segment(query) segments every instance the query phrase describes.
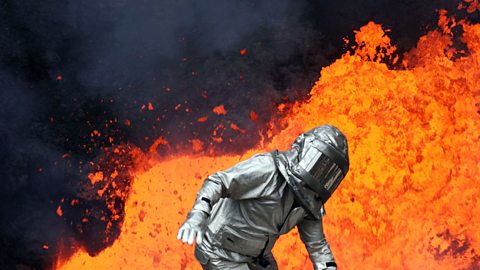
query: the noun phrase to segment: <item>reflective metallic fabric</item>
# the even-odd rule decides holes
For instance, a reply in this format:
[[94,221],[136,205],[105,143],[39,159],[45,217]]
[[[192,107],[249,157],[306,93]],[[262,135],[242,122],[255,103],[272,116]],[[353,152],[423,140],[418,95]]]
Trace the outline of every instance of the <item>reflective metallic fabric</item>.
[[[301,206],[294,207],[294,193],[278,170],[271,153],[257,154],[248,160],[241,162],[229,169],[215,173],[207,178],[198,194],[193,210],[210,212],[208,201],[212,207],[205,238],[201,244],[197,245],[196,258],[208,269],[223,269],[222,264],[229,263],[248,264],[251,269],[263,269],[254,263],[256,257],[263,253],[268,257],[275,242],[280,235],[288,232],[297,225],[301,235],[316,269],[328,269],[324,266],[329,262],[335,262],[324,235],[321,220],[304,220],[313,219]],[[266,269],[276,269],[275,263],[271,263]],[[324,209],[319,205],[319,213]],[[289,155],[296,155],[293,150]]]
[[348,146],[344,135],[332,125],[323,125],[300,135],[295,141],[289,151],[258,154],[224,171],[218,172],[208,177],[198,193],[192,212],[202,211],[210,215],[204,240],[195,248],[195,256],[205,269],[277,269],[271,250],[279,236],[288,232],[297,225],[302,240],[305,245],[315,269],[336,269],[334,258],[323,233],[322,217],[324,216],[324,203],[330,196],[348,171]]

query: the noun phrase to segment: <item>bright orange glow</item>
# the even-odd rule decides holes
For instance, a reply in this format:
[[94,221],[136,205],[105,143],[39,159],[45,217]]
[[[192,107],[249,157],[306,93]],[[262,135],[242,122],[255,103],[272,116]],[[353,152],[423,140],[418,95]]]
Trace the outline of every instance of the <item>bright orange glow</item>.
[[218,106],[217,106],[213,108],[213,112],[217,114],[218,115],[225,115],[227,114],[227,110],[225,108],[223,104]]
[[90,173],[88,176],[89,180],[90,180],[92,185],[94,185],[98,182],[102,181],[103,179],[103,172],[99,171],[100,172]]
[[[454,58],[451,33],[434,31],[421,38],[417,47],[407,54],[403,62],[405,69],[393,70],[382,61],[395,62],[394,47],[379,25],[371,23],[356,32],[356,53],[348,53],[321,71],[321,77],[311,91],[311,98],[305,102],[294,104],[283,119],[271,124],[277,129],[281,129],[264,148],[253,149],[241,156],[179,156],[164,160],[149,160],[150,169],[136,174],[126,208],[126,214],[120,237],[112,246],[93,258],[80,251],[60,268],[63,269],[201,269],[193,256],[193,247],[181,244],[175,237],[177,230],[184,219],[204,178],[217,170],[226,168],[260,151],[287,148],[298,134],[321,124],[330,123],[339,127],[348,136],[350,151],[350,173],[326,205],[327,215],[324,222],[326,234],[340,268],[347,269],[480,269],[480,187],[479,183],[480,163],[480,25],[463,24],[463,39],[469,50],[467,55]],[[297,233],[293,232],[279,240],[274,250],[280,269],[312,269],[307,255]]]
[[60,204],[57,208],[56,213],[60,218],[63,214],[63,212],[61,207]]
[[230,123],[230,128],[233,130],[238,131],[242,133],[246,133],[246,130],[241,128],[237,125],[232,123],[231,125]]
[[207,121],[208,120],[208,116],[204,116],[199,118],[198,117],[197,122],[201,122],[202,123]]
[[193,139],[192,142],[192,150],[195,152],[199,152],[203,150],[204,145],[203,141],[202,141],[198,139]]

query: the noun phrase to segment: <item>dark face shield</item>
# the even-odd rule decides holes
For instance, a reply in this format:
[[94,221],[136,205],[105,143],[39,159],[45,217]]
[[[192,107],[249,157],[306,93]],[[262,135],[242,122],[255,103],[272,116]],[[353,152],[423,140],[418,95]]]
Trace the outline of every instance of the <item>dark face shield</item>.
[[295,195],[296,199],[309,214],[318,220],[322,218],[322,211],[323,205],[329,198],[336,189],[347,173],[349,168],[348,145],[345,135],[337,128],[331,125],[327,124],[315,128],[299,135],[294,142],[290,151],[286,151],[275,158],[278,162],[277,166]]
[[344,177],[346,172],[348,171],[348,163],[336,149],[326,143],[319,141],[313,141],[304,154],[297,166],[295,166],[293,173],[305,183],[306,187],[314,191],[323,203],[325,203],[336,189]]

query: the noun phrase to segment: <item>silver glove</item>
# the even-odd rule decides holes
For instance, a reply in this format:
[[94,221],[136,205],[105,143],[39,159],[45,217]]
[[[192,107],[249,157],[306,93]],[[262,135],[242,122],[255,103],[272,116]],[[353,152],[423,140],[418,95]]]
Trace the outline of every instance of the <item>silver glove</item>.
[[192,245],[195,239],[197,244],[201,244],[206,230],[206,224],[208,217],[207,213],[202,211],[198,211],[192,210],[188,215],[186,221],[182,225],[179,230],[177,235],[177,239],[185,243]]

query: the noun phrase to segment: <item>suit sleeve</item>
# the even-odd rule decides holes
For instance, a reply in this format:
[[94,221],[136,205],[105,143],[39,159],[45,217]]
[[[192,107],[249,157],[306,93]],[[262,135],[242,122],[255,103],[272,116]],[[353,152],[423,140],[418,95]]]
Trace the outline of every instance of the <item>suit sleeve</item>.
[[336,269],[336,264],[334,258],[324,234],[322,220],[314,220],[307,217],[302,222],[298,224],[298,229],[301,238],[306,247],[310,258],[315,270]]
[[205,180],[201,189],[197,194],[197,198],[193,207],[192,211],[202,211],[209,214],[214,204],[218,202],[221,198],[231,198],[237,200],[256,198],[261,197],[268,192],[269,187],[276,174],[276,166],[270,153],[256,155],[247,160],[241,162],[226,170],[217,172],[211,175]]

